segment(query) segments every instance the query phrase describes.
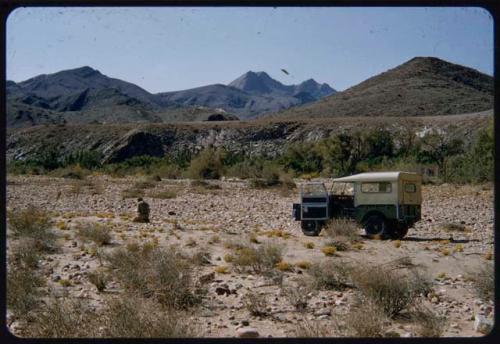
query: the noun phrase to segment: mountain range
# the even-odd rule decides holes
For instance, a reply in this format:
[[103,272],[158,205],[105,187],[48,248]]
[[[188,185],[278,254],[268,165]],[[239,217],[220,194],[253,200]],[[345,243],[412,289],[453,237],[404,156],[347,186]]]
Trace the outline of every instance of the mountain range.
[[40,75],[22,82],[7,81],[7,126],[12,127],[22,127],[40,124],[75,123],[174,122],[183,121],[230,120],[254,118],[266,112],[271,112],[317,100],[336,91],[329,86],[310,79],[298,85],[284,85],[273,79],[265,72],[247,72],[228,85],[216,84],[181,91],[152,94],[134,84],[106,76],[91,67],[86,66],[46,75]]
[[22,82],[7,81],[7,126],[12,128],[46,124],[71,123],[75,124],[98,123],[151,123],[230,120],[268,118],[281,120],[340,117],[375,116],[438,116],[479,112],[493,109],[494,82],[492,77],[470,68],[432,57],[416,57],[396,67],[366,80],[342,92],[337,92],[327,84],[320,84],[311,79],[296,85],[285,85],[273,79],[265,72],[247,72],[227,85],[215,84],[180,91],[152,94],[134,84],[108,77],[88,66],[47,75],[40,75]]

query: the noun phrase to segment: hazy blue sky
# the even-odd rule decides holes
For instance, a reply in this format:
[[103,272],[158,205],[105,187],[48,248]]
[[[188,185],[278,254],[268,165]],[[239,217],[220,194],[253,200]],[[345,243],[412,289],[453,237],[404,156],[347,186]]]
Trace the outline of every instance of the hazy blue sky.
[[[475,68],[484,73],[493,74],[493,20],[488,12],[479,8],[279,8],[188,8],[20,8],[10,14],[7,24],[7,76],[10,80],[21,81],[34,76],[87,65],[97,69],[106,75],[135,83],[151,92],[178,90],[215,83],[228,83],[248,70],[265,71],[272,77],[286,84],[298,83],[309,78],[328,83],[337,90],[343,90],[367,78],[396,66],[416,56],[433,56]],[[290,76],[280,72],[281,67],[289,71]]]

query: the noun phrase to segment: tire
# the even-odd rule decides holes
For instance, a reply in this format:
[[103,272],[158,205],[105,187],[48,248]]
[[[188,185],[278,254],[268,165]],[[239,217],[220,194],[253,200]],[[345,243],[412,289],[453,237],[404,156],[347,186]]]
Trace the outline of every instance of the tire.
[[313,220],[303,220],[305,221],[301,221],[301,226],[303,234],[307,236],[318,236],[321,231],[322,227],[322,223],[321,221]]
[[398,225],[394,232],[394,237],[397,239],[402,239],[407,235],[409,228],[410,227],[406,224],[402,224]]
[[389,238],[391,233],[389,224],[383,216],[379,215],[371,215],[365,220],[364,225],[365,232],[367,237],[377,239],[385,239]]

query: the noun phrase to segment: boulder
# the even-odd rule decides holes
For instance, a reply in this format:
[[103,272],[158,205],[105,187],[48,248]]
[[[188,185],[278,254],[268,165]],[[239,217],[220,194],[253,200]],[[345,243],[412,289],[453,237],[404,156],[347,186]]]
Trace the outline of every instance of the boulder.
[[474,324],[474,329],[475,331],[483,334],[487,334],[492,330],[493,326],[493,325],[492,321],[487,319],[483,316],[479,314],[476,314]]

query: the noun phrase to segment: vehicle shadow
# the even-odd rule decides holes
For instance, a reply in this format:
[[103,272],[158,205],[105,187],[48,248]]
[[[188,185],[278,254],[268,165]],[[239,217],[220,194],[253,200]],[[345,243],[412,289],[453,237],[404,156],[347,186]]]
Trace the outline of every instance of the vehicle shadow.
[[423,242],[437,242],[447,240],[451,243],[465,243],[474,242],[478,242],[481,240],[475,239],[453,239],[452,237],[444,238],[436,237],[438,238],[425,238],[413,237],[409,236],[402,239],[401,238],[402,241]]

